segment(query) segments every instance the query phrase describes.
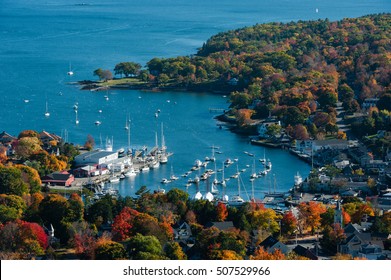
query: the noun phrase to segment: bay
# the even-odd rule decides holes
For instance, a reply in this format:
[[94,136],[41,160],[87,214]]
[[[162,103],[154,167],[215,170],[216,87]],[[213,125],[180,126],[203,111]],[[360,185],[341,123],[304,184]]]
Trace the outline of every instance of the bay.
[[[2,107],[0,114],[0,130],[16,135],[24,129],[44,130],[65,136],[74,144],[84,144],[88,134],[93,135],[98,147],[107,138],[114,139],[114,150],[127,146],[127,136],[124,127],[127,114],[132,118],[131,137],[132,145],[153,147],[155,140],[155,133],[163,122],[166,141],[169,150],[174,153],[168,164],[148,173],[139,175],[132,181],[122,181],[117,187],[122,195],[132,195],[143,184],[155,190],[163,177],[168,177],[172,170],[178,176],[189,170],[195,161],[211,155],[211,145],[219,146],[222,153],[218,155],[218,165],[227,158],[238,158],[238,169],[248,169],[242,177],[247,190],[251,187],[248,178],[253,159],[243,152],[254,153],[258,158],[263,156],[263,148],[249,145],[248,138],[231,133],[227,128],[220,129],[208,108],[227,108],[227,98],[217,95],[202,93],[119,91],[109,91],[109,101],[104,99],[105,92],[80,91],[78,87],[68,83],[86,79],[94,79],[92,73],[96,68],[113,69],[116,63],[124,61],[134,61],[144,64],[154,57],[169,57],[194,54],[211,35],[227,30],[260,23],[275,21],[284,22],[325,18],[336,20],[346,17],[356,17],[372,13],[390,12],[391,2],[386,0],[363,1],[359,0],[340,1],[302,0],[259,1],[245,0],[238,2],[233,0],[215,1],[200,0],[196,1],[120,0],[113,1],[99,0],[84,2],[61,0],[42,1],[22,0],[3,0],[0,9],[0,100]],[[272,186],[274,173],[278,190],[286,192],[293,184],[293,176],[298,171],[304,177],[308,175],[310,167],[284,151],[266,149],[266,155],[273,163],[272,175],[255,181],[256,195],[259,197]],[[79,125],[75,125],[75,117],[72,107],[76,101],[79,105]],[[187,179],[183,178],[165,188],[177,187],[185,189],[184,185]],[[236,184],[230,183],[227,188],[228,193],[236,193]],[[234,165],[225,171],[227,177],[236,171]],[[51,114],[49,118],[44,117],[46,101]],[[75,74],[71,76],[66,75],[70,65]],[[153,116],[157,109],[162,110],[157,119]],[[196,191],[193,186],[187,190],[192,194]],[[103,122],[100,126],[93,125],[96,120]]]

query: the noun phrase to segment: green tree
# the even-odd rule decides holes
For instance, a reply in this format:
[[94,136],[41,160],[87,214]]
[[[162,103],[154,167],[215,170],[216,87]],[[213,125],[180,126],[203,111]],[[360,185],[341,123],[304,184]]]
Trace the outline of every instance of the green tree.
[[131,76],[132,75],[138,75],[141,68],[141,66],[139,63],[131,62],[122,62],[118,64],[117,64],[114,69],[115,75],[124,75],[127,77]]
[[112,241],[108,241],[101,244],[98,244],[95,249],[95,259],[98,260],[122,260],[127,258],[127,254],[124,246],[120,243]]
[[138,260],[160,260],[165,259],[163,253],[162,246],[159,241],[155,236],[144,236],[138,233],[129,241],[127,248],[128,253],[131,259]]
[[0,194],[12,194],[16,195],[21,196],[24,194],[28,193],[28,188],[26,184],[24,182],[22,178],[22,171],[15,167],[6,167],[0,166]]
[[12,195],[0,194],[0,223],[4,224],[5,223],[9,221],[14,221],[21,218],[23,214],[27,207],[25,202],[20,196]]

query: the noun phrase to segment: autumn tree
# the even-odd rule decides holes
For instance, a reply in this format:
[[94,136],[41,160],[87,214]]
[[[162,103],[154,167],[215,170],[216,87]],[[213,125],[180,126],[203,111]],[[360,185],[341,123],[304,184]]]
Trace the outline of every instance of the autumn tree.
[[236,121],[238,125],[238,126],[242,127],[251,124],[251,117],[254,113],[254,111],[249,109],[240,109],[236,111]]
[[21,175],[22,179],[27,186],[30,194],[36,193],[41,191],[41,187],[42,183],[39,174],[37,170],[28,166],[24,165],[16,165],[15,167],[21,170]]
[[332,226],[328,225],[326,226],[322,232],[322,236],[320,239],[320,244],[323,250],[327,251],[332,254],[336,254],[338,251],[338,247],[341,242],[346,238],[346,236],[342,227],[338,224],[333,224]]
[[285,260],[286,258],[284,254],[279,250],[278,249],[273,251],[272,253],[267,252],[262,246],[258,246],[258,247],[253,254],[253,255],[250,256],[250,260]]
[[7,152],[7,148],[3,146],[0,146],[0,164],[5,164],[8,160]]
[[38,152],[42,149],[40,140],[36,137],[25,137],[18,139],[15,148],[15,152],[17,156],[23,159],[27,159],[32,155]]
[[84,204],[80,196],[76,193],[72,193],[69,199],[68,198],[69,210],[68,221],[73,222],[82,221],[84,217]]
[[320,228],[321,222],[321,217],[320,215],[325,212],[326,212],[326,208],[323,204],[312,201],[311,201],[307,203],[303,202],[298,205],[299,213],[300,228],[303,229],[309,228],[310,229],[312,234],[314,234],[316,229]]
[[216,207],[216,215],[217,221],[223,222],[224,221],[225,221],[228,216],[228,211],[226,205],[223,203],[219,202]]
[[292,211],[287,211],[283,216],[281,220],[281,233],[283,234],[290,235],[294,233],[297,230],[298,222]]
[[164,252],[168,259],[169,258],[171,260],[187,260],[187,256],[183,251],[181,246],[176,242],[169,242],[165,244],[164,248]]
[[20,254],[21,258],[44,254],[46,247],[47,249],[48,243],[47,236],[44,231],[42,227],[35,223],[30,223],[18,220],[16,221],[7,223],[0,228],[0,250],[4,252],[16,252]]
[[124,245],[120,243],[112,241],[106,241],[104,242],[100,242],[96,245],[94,254],[96,260],[122,260],[127,259],[127,254]]
[[91,135],[87,135],[87,139],[84,145],[85,148],[90,151],[94,148],[95,144],[95,140],[94,139]]
[[115,217],[112,226],[113,239],[118,241],[122,241],[127,239],[131,237],[131,230],[133,226],[134,218],[141,213],[128,207],[124,207],[120,213]]
[[95,247],[97,241],[96,238],[96,231],[86,222],[82,221],[78,221],[71,224],[68,229],[70,238],[69,243],[75,250],[76,254],[78,254],[81,258],[86,259],[94,259]]

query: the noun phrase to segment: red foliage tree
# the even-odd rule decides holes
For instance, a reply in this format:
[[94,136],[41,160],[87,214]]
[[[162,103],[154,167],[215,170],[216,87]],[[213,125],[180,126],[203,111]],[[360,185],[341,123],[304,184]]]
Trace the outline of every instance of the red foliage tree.
[[35,223],[31,223],[22,221],[20,225],[23,238],[27,239],[31,238],[38,241],[40,245],[45,250],[48,246],[48,237],[45,232],[44,230],[39,224]]
[[128,239],[131,235],[131,230],[133,226],[134,218],[140,214],[139,212],[129,207],[124,207],[120,213],[115,217],[112,226],[113,239],[118,241],[122,241]]

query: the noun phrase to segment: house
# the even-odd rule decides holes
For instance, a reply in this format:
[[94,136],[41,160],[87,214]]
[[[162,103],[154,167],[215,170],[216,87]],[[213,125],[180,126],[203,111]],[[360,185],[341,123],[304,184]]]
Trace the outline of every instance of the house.
[[366,98],[362,104],[362,108],[364,111],[368,111],[371,107],[376,107],[376,105],[379,100],[379,98]]
[[228,221],[224,222],[210,222],[205,225],[206,228],[215,227],[221,231],[227,231],[234,230],[235,228],[232,221]]
[[45,147],[46,146],[51,146],[50,142],[54,141],[55,142],[59,142],[63,139],[61,137],[55,134],[52,134],[48,132],[44,131],[43,130],[40,134],[39,132],[39,138]]
[[18,138],[15,138],[17,137],[12,136],[6,132],[4,130],[1,134],[0,132],[0,143],[4,145],[5,146],[9,146],[7,145],[11,143]]
[[42,183],[45,183],[49,185],[66,186],[66,187],[71,186],[72,182],[75,180],[74,176],[66,171],[58,171],[45,176],[41,179]]
[[283,243],[279,241],[275,238],[271,236],[269,236],[263,241],[258,245],[264,247],[265,251],[272,253],[276,250],[280,250],[282,253],[286,255],[289,251],[289,248]]
[[79,155],[75,157],[75,165],[77,166],[81,166],[98,164],[100,165],[107,164],[117,159],[118,159],[118,154],[117,152],[107,151],[93,150],[95,151],[90,151]]
[[275,119],[271,118],[264,121],[258,125],[258,132],[260,137],[263,138],[267,138],[270,136],[266,133],[268,132],[268,127],[271,125],[281,125],[280,121],[279,121]]
[[192,233],[190,225],[186,222],[181,222],[176,224],[171,228],[173,228],[174,238],[176,240],[185,240],[189,239],[192,235]]
[[297,255],[307,258],[311,260],[318,260],[318,257],[308,248],[306,248],[301,245],[297,245],[293,250]]
[[337,139],[329,139],[327,140],[314,140],[313,142],[313,146],[312,146],[314,151],[317,151],[321,149],[328,149],[339,150],[343,150],[348,148],[348,142],[347,140]]

